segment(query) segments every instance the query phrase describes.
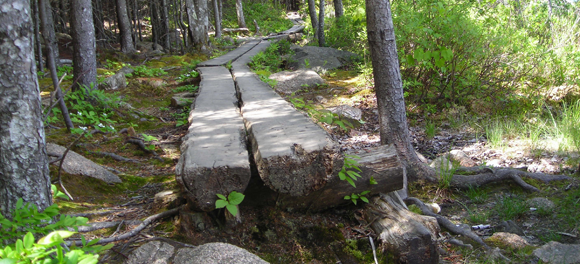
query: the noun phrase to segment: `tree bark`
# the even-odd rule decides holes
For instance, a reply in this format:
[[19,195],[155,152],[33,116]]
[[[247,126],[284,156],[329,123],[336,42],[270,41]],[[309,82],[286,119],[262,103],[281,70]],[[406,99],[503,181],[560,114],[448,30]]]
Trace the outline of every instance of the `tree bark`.
[[390,4],[388,0],[366,0],[367,27],[368,37],[371,54],[376,93],[379,115],[381,144],[394,144],[399,155],[406,168],[410,180],[425,179],[432,181],[434,180],[435,172],[426,164],[421,162],[413,147],[412,148],[406,117],[406,109],[403,94],[402,83],[399,64],[396,47],[395,34],[392,20]]
[[325,0],[320,0],[319,14],[318,31],[318,38],[320,48],[325,46],[324,24],[325,8]]
[[219,7],[219,3],[218,5],[219,0],[213,0],[215,25],[215,38],[221,38],[221,22],[222,24],[221,17],[221,10]]
[[[99,40],[103,40],[108,38],[105,32],[104,24],[103,5],[101,1],[102,0],[95,0],[93,3],[93,11],[94,9],[93,16],[93,21],[95,28],[95,38]],[[103,43],[105,42],[100,42]]]
[[308,6],[309,14],[311,21],[312,27],[314,31],[314,34],[315,38],[318,38],[318,21],[317,17],[316,8],[314,0],[308,0]]
[[334,3],[335,13],[335,17],[338,19],[344,15],[344,10],[342,0],[334,0],[333,3]]
[[60,65],[58,43],[58,41],[56,37],[53,18],[52,13],[52,9],[49,1],[39,1],[39,14],[45,13],[44,19],[41,15],[41,23],[40,21],[41,26],[42,34],[45,41],[45,45],[52,47],[53,56],[54,56],[57,68]]
[[45,135],[41,115],[40,91],[37,79],[32,38],[33,34],[33,22],[30,16],[31,12],[29,1],[20,0],[0,1],[0,54],[0,111],[0,213],[11,220],[17,199],[21,198],[26,202],[35,203],[40,211],[51,205],[50,179],[48,167],[48,160],[45,147]]
[[163,45],[164,49],[169,52],[171,51],[170,36],[169,31],[170,33],[169,22],[169,18],[168,5],[167,0],[161,0],[161,18],[163,29],[162,28],[163,33],[162,35]]
[[117,0],[116,2],[118,21],[119,26],[121,35],[121,51],[126,54],[135,53],[135,49],[132,37],[131,26],[129,18],[126,0]]
[[72,17],[71,24],[72,28],[73,48],[74,49],[73,56],[73,72],[75,81],[73,90],[78,90],[81,85],[86,87],[89,89],[97,89],[97,83],[96,78],[97,74],[96,70],[97,66],[96,59],[95,34],[93,22],[92,9],[91,0],[76,0],[71,2],[71,13]]
[[38,58],[37,65],[38,63],[38,70],[40,71],[44,71],[44,68],[42,48],[39,31],[40,33],[40,21],[39,12],[38,1],[33,1],[32,4],[34,15],[34,36],[36,55]]
[[243,11],[242,0],[236,0],[236,10],[238,22],[238,27],[241,28],[246,28],[246,25]]
[[191,43],[194,47],[196,49],[204,51],[207,50],[208,38],[208,23],[207,0],[185,0],[186,9],[188,16],[188,23],[189,31],[191,39]]
[[[63,116],[64,122],[69,132],[74,127],[70,117],[68,109],[65,103],[63,98],[63,94],[60,88],[57,73],[57,65],[56,61],[58,58],[54,56],[53,48],[59,49],[53,46],[49,43],[48,39],[45,39],[45,45],[47,49],[47,65],[50,71],[57,100],[59,101],[59,107]],[[52,27],[46,26],[48,23],[48,13],[46,9],[41,9],[39,10],[43,33],[43,35],[48,35],[52,34],[48,31],[55,29]],[[41,6],[45,6],[50,2],[47,0],[39,0],[38,4]],[[52,33],[54,36],[54,31]]]

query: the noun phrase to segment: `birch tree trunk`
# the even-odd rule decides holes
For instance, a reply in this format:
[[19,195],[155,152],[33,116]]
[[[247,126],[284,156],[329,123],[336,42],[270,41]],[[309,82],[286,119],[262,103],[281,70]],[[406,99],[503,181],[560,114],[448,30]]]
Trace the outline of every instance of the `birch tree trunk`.
[[133,42],[130,22],[128,12],[126,0],[117,0],[116,3],[118,24],[119,24],[121,39],[121,51],[126,54],[135,53],[135,48]]
[[93,23],[92,6],[90,0],[75,0],[71,2],[71,9],[72,21],[71,19],[73,46],[73,69],[74,79],[76,80],[74,89],[79,89],[81,84],[89,89],[97,89],[97,83],[96,79],[97,73],[95,37],[95,31]]
[[26,202],[35,203],[40,211],[51,205],[50,179],[48,167],[48,160],[45,147],[45,137],[41,114],[40,92],[37,80],[32,38],[33,34],[33,22],[30,16],[31,12],[29,0],[0,0],[0,55],[0,171],[0,212],[10,220],[17,201],[20,197]]
[[418,156],[412,147],[406,117],[406,109],[403,94],[402,83],[396,45],[394,28],[392,18],[390,4],[389,0],[366,0],[367,28],[368,39],[371,53],[375,86],[379,115],[381,144],[392,144],[396,147],[398,154],[407,169],[407,175],[413,180],[420,178],[425,178],[429,180],[434,180],[434,171],[425,164],[420,161]]

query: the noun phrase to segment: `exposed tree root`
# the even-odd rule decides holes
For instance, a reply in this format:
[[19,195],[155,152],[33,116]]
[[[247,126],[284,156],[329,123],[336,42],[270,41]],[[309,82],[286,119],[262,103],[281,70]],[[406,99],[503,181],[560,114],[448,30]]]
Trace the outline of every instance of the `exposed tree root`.
[[481,245],[489,252],[492,254],[496,254],[503,259],[509,262],[510,260],[506,257],[501,254],[502,253],[497,252],[489,246],[476,234],[470,230],[466,230],[459,227],[454,224],[446,218],[440,215],[433,213],[433,211],[420,200],[414,197],[407,197],[404,201],[410,204],[414,204],[419,207],[423,214],[429,216],[436,218],[439,225],[445,228],[451,232],[455,234],[464,236],[469,238]]
[[476,187],[482,186],[487,184],[500,182],[508,180],[512,180],[522,187],[525,191],[535,192],[539,191],[537,188],[523,181],[521,177],[526,177],[541,181],[545,183],[557,180],[569,180],[570,178],[564,175],[552,175],[540,173],[532,173],[510,168],[500,168],[478,167],[461,167],[456,170],[456,173],[466,173],[471,175],[461,175],[455,174],[451,180],[450,186],[455,188],[466,189],[471,186]]
[[[111,222],[102,222],[88,223],[88,226],[79,226],[78,228],[78,232],[91,232],[97,230],[114,227],[122,224],[133,225],[141,224],[142,222],[143,221],[139,221],[135,220],[136,221],[131,221]],[[76,231],[72,228],[67,228],[71,231]]]
[[164,160],[160,158],[156,152],[147,148],[144,143],[143,140],[134,138],[130,138],[126,140],[127,143],[131,143],[136,145],[142,150],[148,153],[149,153],[153,154],[155,159],[162,161]]
[[110,157],[115,160],[123,162],[126,162],[141,163],[137,160],[123,157],[114,153],[105,152],[95,151],[90,151],[90,153],[102,156],[109,157]]
[[[149,225],[156,221],[166,217],[172,216],[178,213],[182,206],[176,208],[154,215],[150,216],[144,220],[141,224],[132,230],[124,234],[99,240],[96,244],[105,244],[118,241],[127,239],[132,237],[138,234]],[[73,242],[77,246],[82,246],[82,241],[72,241],[67,243],[67,245],[71,245]]]

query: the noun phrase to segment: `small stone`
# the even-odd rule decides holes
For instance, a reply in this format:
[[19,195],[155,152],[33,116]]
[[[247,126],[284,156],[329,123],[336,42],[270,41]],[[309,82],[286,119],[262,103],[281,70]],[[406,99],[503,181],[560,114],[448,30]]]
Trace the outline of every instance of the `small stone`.
[[319,95],[315,97],[316,102],[321,103],[325,103],[328,101],[322,96]]
[[546,198],[542,197],[537,197],[527,200],[527,203],[529,207],[532,207],[549,211],[555,208],[555,203],[550,200]]
[[145,122],[149,120],[146,118],[140,118],[141,123],[142,122]]

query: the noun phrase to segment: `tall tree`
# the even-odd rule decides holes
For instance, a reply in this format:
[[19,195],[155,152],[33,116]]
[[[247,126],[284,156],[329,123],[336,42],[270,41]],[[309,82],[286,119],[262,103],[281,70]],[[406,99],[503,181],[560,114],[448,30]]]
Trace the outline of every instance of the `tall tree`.
[[318,29],[318,38],[320,48],[325,46],[324,24],[325,10],[325,0],[320,0],[319,14]]
[[78,89],[82,85],[90,89],[90,88],[97,89],[97,84],[96,80],[97,72],[95,37],[95,29],[93,23],[92,6],[90,0],[75,0],[71,2],[71,8],[72,42],[74,51],[73,54],[73,71],[75,82],[75,89]]
[[[69,131],[74,127],[69,114],[68,109],[63,99],[63,94],[60,88],[59,83],[57,72],[57,65],[56,60],[58,60],[53,51],[53,49],[58,49],[58,47],[50,43],[48,39],[45,39],[45,44],[47,51],[47,65],[50,71],[57,100],[66,126]],[[50,30],[54,30],[54,28],[47,26],[49,16],[46,14],[51,12],[47,11],[44,7],[39,10],[41,23],[42,25],[43,35],[49,35],[51,34]],[[38,4],[41,6],[46,6],[50,0],[38,0]],[[54,35],[54,32],[51,33]]]
[[120,30],[121,41],[121,52],[128,54],[135,53],[135,48],[133,42],[131,27],[128,12],[127,4],[126,0],[116,0],[117,16],[119,26]]
[[163,39],[163,46],[165,50],[170,51],[171,48],[170,43],[170,36],[169,31],[170,33],[169,22],[169,18],[168,5],[167,0],[161,0],[161,21],[163,22],[162,26],[163,30],[162,41]]
[[26,0],[0,0],[0,118],[0,212],[9,219],[17,201],[20,197],[26,202],[35,203],[41,211],[51,205],[50,179],[48,167],[48,160],[45,145],[45,137],[41,114],[40,92],[36,72],[32,39],[33,33],[33,23],[31,18],[30,2]]
[[215,24],[215,38],[221,38],[221,22],[222,24],[221,17],[221,13],[220,4],[218,4],[219,0],[213,0]]
[[196,49],[204,51],[207,50],[208,38],[208,30],[209,22],[208,15],[207,0],[185,0],[186,9],[188,16],[188,23],[189,31],[191,39],[191,43]]
[[318,22],[316,10],[315,1],[313,0],[308,0],[308,6],[309,14],[311,21],[312,27],[314,31],[314,34],[315,38],[318,38]]
[[335,0],[333,1],[334,5],[335,13],[335,17],[338,19],[344,15],[344,11],[343,4],[342,0]]
[[429,168],[425,163],[421,162],[411,143],[406,116],[406,111],[396,45],[395,36],[389,0],[366,0],[367,27],[367,31],[372,61],[375,86],[379,115],[381,144],[393,144],[395,147],[402,162],[406,165],[407,173],[412,180],[420,178],[432,179],[434,175],[434,171]]
[[243,9],[242,0],[236,0],[236,8],[238,23],[238,27],[241,28],[246,28],[246,26]]
[[42,34],[45,41],[45,45],[46,47],[50,46],[52,50],[56,65],[59,66],[60,64],[59,55],[59,51],[57,43],[57,39],[56,37],[54,23],[50,1],[39,1],[39,14],[46,14],[40,18],[41,22]]

